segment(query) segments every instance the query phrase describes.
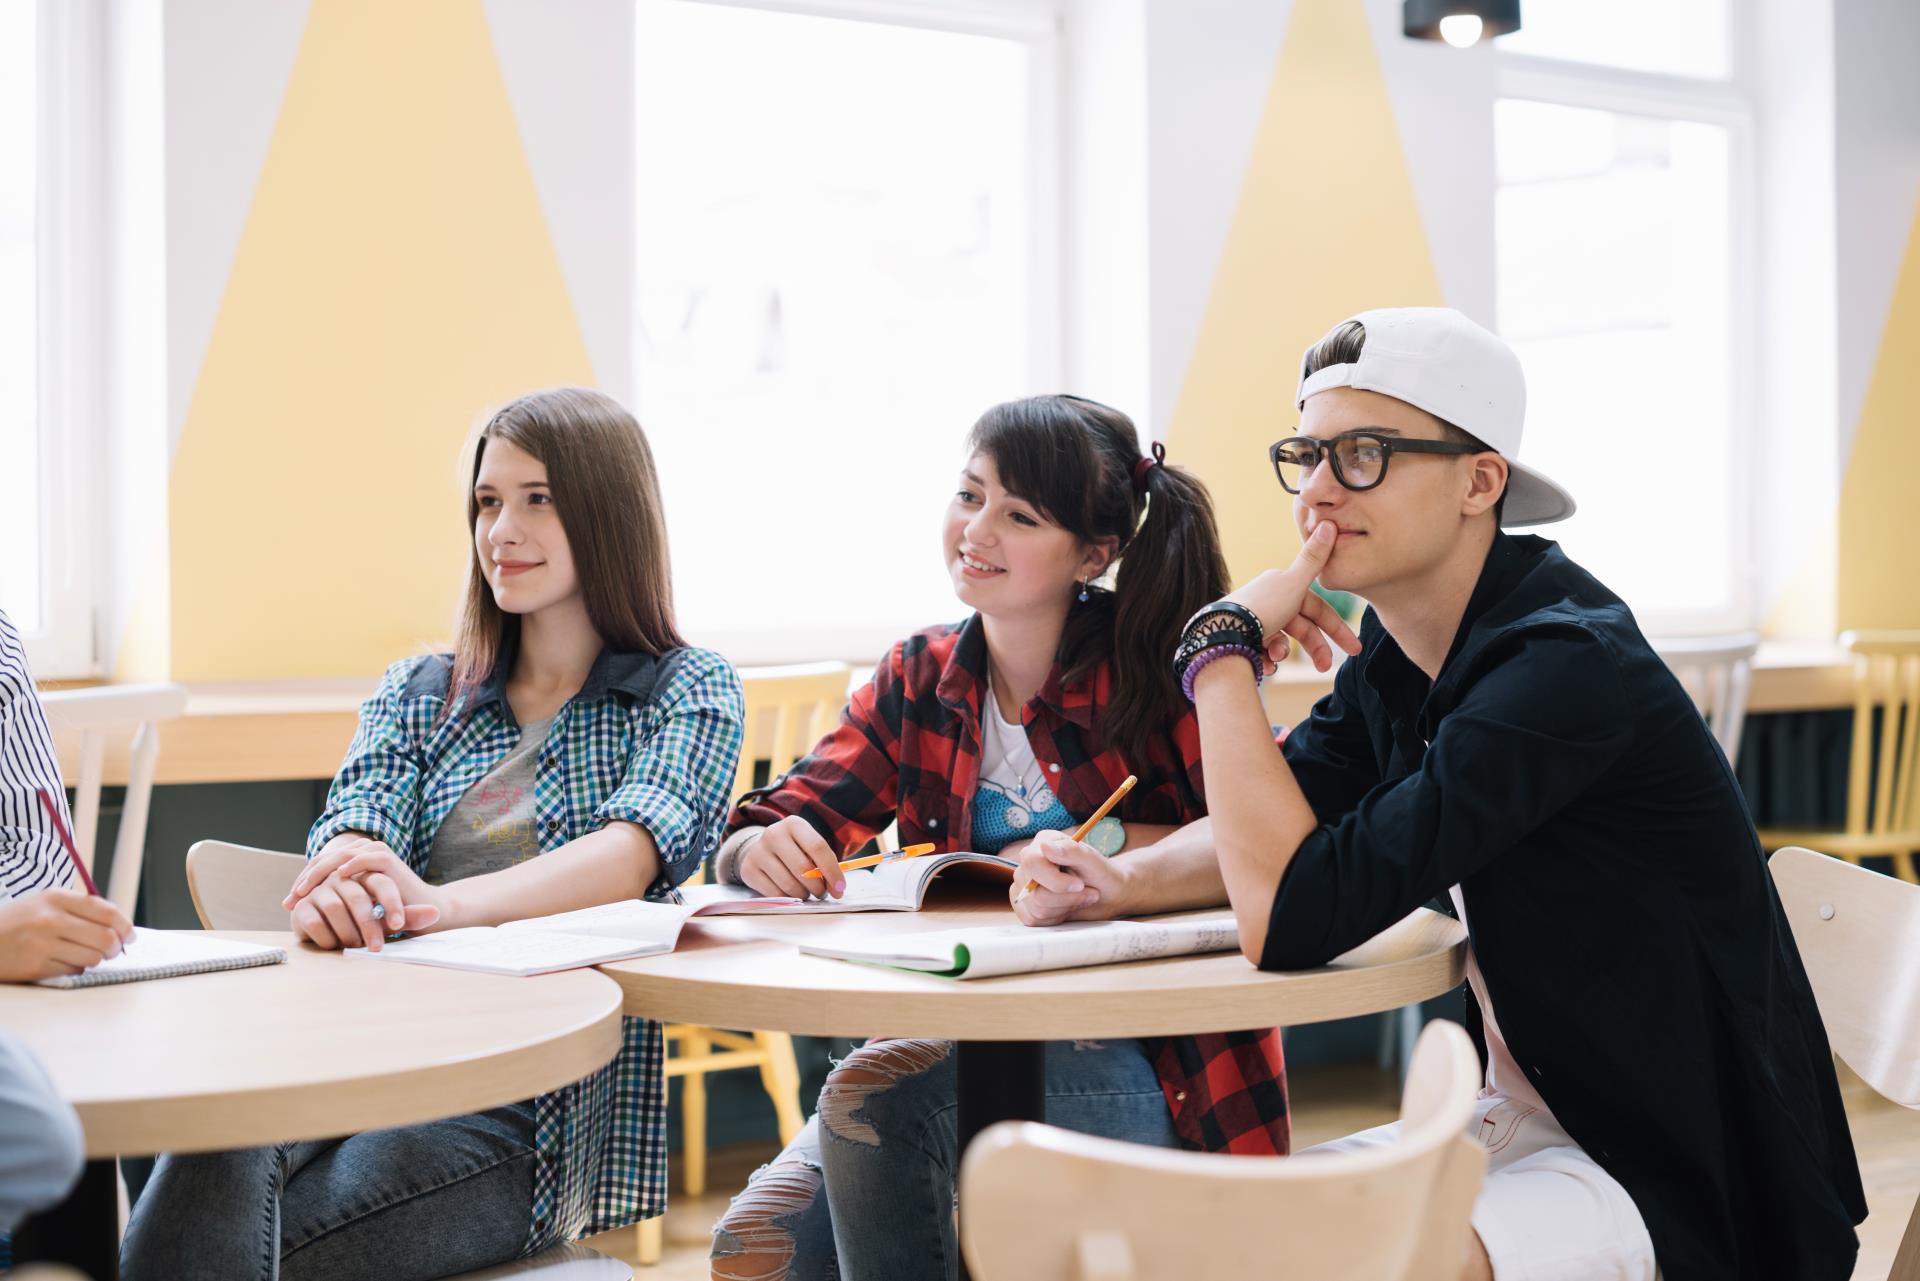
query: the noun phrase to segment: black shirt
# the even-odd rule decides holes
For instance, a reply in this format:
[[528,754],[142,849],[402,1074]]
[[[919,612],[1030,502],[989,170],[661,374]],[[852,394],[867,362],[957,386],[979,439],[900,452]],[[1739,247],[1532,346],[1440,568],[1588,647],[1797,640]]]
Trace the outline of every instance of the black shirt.
[[1497,535],[1438,680],[1430,683],[1369,611],[1361,630],[1362,652],[1339,669],[1334,690],[1288,738],[1284,753],[1321,826],[1301,844],[1276,893],[1261,968],[1290,969],[1322,965],[1458,883],[1484,985],[1512,1054],[1568,1134],[1630,1193],[1646,1222],[1666,1281],[1730,1277],[1848,1278],[1866,1208],[1829,1048],[1809,985],[1733,775],[1692,701],[1644,639],[1626,606],[1546,539]]

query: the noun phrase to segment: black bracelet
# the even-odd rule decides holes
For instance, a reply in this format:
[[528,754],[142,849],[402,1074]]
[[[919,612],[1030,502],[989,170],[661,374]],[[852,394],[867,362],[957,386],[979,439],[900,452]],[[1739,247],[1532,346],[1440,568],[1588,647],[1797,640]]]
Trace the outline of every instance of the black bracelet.
[[1225,614],[1212,616],[1219,622],[1210,628],[1203,625],[1209,620],[1202,620],[1202,627],[1191,629],[1182,639],[1173,656],[1173,671],[1176,681],[1184,683],[1189,669],[1204,655],[1214,650],[1225,648],[1255,654],[1264,653],[1264,638],[1257,630],[1247,627],[1236,617]]
[[1240,603],[1225,599],[1221,599],[1204,606],[1189,619],[1185,630],[1189,632],[1211,616],[1224,615],[1237,617],[1247,626],[1264,639],[1265,625],[1255,612]]

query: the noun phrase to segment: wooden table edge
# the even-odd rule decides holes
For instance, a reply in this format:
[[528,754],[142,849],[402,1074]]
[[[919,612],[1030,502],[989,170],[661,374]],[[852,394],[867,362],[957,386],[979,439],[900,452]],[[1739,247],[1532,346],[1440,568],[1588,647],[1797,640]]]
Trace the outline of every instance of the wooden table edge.
[[[1354,970],[1332,966],[1276,973],[1272,984],[1249,982],[1192,1011],[1193,1018],[1171,1020],[1159,1011],[1142,1011],[1136,1019],[1111,1012],[1114,997],[1180,990],[1179,986],[1138,988],[1136,993],[1006,991],[1004,999],[994,1000],[994,986],[1028,976],[966,981],[924,978],[933,1001],[880,1020],[846,1009],[891,1000],[911,1004],[912,993],[820,993],[817,1004],[799,1004],[786,993],[756,984],[626,970],[616,961],[600,968],[622,988],[625,1012],[631,1017],[829,1037],[896,1036],[954,1040],[1034,1039],[1009,1029],[1008,1011],[1019,1006],[1019,1022],[1032,1021],[1034,1003],[1046,1005],[1047,1040],[1188,1035],[1307,1024],[1382,1012],[1451,991],[1465,979],[1467,940],[1462,928],[1455,940],[1432,951]],[[1168,961],[1142,961],[1087,969],[1148,974]],[[788,941],[759,940],[724,945],[731,948],[759,948],[774,956],[793,945]],[[1107,1007],[1094,1022],[1085,1009],[1104,1003]],[[1275,1006],[1297,1007],[1276,1018]]]
[[[615,1059],[622,1045],[623,993],[609,982],[604,1007],[559,1034],[533,1040],[485,1057],[486,1070],[476,1072],[473,1058],[454,1059],[421,1067],[329,1082],[322,1091],[309,1083],[148,1099],[76,1103],[89,1158],[211,1151],[328,1137],[436,1120],[482,1111],[553,1091],[590,1075]],[[389,1093],[383,1100],[357,1102],[352,1123],[342,1126],[337,1108],[322,1096],[343,1088]],[[270,1128],[257,1123],[262,1109],[280,1113]],[[433,1098],[433,1106],[423,1110],[418,1101],[424,1095]]]

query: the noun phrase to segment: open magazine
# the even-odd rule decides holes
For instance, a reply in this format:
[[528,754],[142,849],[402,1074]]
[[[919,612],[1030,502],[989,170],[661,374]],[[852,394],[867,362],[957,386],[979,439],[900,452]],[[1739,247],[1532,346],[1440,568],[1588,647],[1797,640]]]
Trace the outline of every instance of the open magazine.
[[705,885],[682,888],[681,898],[701,916],[745,914],[829,913],[868,911],[919,911],[924,905],[930,884],[943,874],[1009,886],[1018,863],[997,855],[961,851],[898,860],[846,873],[846,892],[842,898],[808,899],[762,896],[742,885]]
[[1004,925],[872,938],[854,942],[803,942],[798,950],[809,954],[915,971],[948,978],[973,978],[1100,965],[1181,955],[1235,950],[1238,946],[1237,928],[1230,910],[1199,915],[1144,921],[1077,922],[1046,928]]
[[490,927],[468,927],[388,941],[377,954],[364,948],[347,949],[348,955],[520,976],[539,974],[673,951],[685,921],[695,913],[691,907],[638,900],[628,900],[570,912],[521,920]]

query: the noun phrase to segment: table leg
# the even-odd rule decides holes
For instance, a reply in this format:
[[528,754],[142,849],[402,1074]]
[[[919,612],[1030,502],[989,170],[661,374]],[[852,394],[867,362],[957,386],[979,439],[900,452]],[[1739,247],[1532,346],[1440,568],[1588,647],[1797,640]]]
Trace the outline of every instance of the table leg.
[[[1045,1042],[960,1042],[957,1046],[956,1074],[958,1083],[957,1154],[963,1157],[974,1138],[984,1129],[1001,1120],[1045,1120]],[[968,1281],[968,1271],[963,1258],[960,1267],[961,1281]]]
[[78,1184],[65,1200],[41,1214],[29,1217],[15,1233],[13,1244],[14,1263],[41,1262],[63,1263],[80,1271],[94,1281],[118,1281],[118,1175],[114,1159],[88,1160]]

